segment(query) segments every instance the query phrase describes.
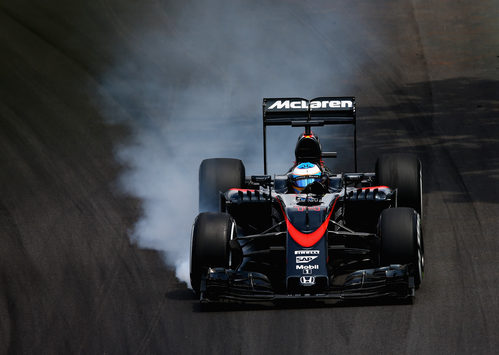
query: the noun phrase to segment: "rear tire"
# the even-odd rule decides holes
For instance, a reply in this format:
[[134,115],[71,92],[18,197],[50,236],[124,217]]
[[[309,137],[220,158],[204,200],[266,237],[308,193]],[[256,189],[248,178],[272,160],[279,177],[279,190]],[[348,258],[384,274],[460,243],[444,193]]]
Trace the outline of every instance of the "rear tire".
[[240,159],[220,158],[202,160],[199,170],[199,212],[220,212],[220,192],[224,192],[231,188],[239,188],[243,187],[245,180],[245,168],[243,163]]
[[422,216],[423,205],[422,204],[422,171],[421,162],[414,156],[406,154],[391,154],[382,156],[377,160],[375,170],[378,184],[387,186],[391,188],[397,188],[397,207],[410,207],[417,211]]
[[380,253],[380,262],[381,266],[387,266],[391,264],[412,264],[409,268],[410,275],[414,276],[415,286],[418,289],[424,274],[424,256],[423,241],[419,215],[411,208],[390,208],[384,210],[381,214],[379,222],[379,234],[381,238]]
[[193,225],[191,241],[191,258],[190,273],[191,285],[196,294],[199,294],[202,276],[205,275],[209,267],[220,267],[229,268],[231,265],[231,260],[230,241],[236,237],[236,224],[229,214],[206,212],[198,215]]

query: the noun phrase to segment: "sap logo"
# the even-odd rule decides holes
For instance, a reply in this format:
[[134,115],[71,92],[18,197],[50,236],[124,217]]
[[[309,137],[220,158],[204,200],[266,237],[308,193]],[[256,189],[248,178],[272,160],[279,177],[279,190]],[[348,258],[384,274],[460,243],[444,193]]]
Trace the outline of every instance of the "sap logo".
[[310,101],[310,106],[306,100],[293,101],[291,100],[277,100],[267,109],[270,110],[278,109],[276,110],[287,109],[309,109],[309,105],[311,109],[325,109],[330,108],[334,109],[343,108],[353,108],[353,102],[350,100],[334,100],[314,101]]
[[300,277],[300,283],[304,286],[311,286],[315,284],[315,277],[313,276],[304,276]]
[[295,250],[295,255],[319,255],[320,253],[320,251],[318,250],[297,250],[296,252]]
[[307,263],[317,258],[319,256],[297,256],[296,259],[296,263]]
[[319,265],[296,265],[296,270],[317,270],[319,269]]

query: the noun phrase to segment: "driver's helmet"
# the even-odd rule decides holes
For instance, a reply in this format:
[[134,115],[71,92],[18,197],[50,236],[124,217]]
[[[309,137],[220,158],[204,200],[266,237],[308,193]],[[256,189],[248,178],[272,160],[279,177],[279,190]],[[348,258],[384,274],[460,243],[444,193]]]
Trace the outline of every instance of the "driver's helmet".
[[298,164],[292,171],[291,176],[291,187],[295,193],[301,193],[307,185],[311,184],[315,181],[322,181],[322,172],[318,165],[308,162]]

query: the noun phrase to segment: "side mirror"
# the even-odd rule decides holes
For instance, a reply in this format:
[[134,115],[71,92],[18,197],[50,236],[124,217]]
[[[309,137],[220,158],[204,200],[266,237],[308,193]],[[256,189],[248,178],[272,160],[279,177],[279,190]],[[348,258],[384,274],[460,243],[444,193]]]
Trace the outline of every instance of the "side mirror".
[[262,186],[269,186],[272,180],[270,175],[254,175],[252,176],[251,177],[251,182]]
[[347,173],[349,174],[344,174],[343,177],[346,183],[347,182],[360,182],[364,178],[364,174],[360,173]]

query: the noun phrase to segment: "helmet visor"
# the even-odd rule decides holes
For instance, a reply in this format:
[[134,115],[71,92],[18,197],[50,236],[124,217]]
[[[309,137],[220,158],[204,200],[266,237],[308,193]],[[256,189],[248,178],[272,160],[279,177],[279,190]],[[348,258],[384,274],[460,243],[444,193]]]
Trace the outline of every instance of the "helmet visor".
[[305,187],[315,181],[319,181],[320,179],[320,177],[307,177],[303,178],[297,178],[294,183],[295,186],[300,187]]

